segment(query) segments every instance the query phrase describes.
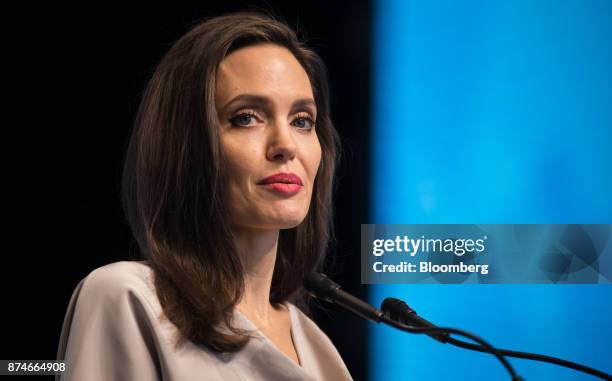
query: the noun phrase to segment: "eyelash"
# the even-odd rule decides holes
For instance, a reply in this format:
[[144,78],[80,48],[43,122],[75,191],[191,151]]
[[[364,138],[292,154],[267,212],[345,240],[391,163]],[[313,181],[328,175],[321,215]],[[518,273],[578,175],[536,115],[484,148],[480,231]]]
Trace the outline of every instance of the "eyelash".
[[[232,123],[232,125],[239,127],[246,127],[246,125],[242,125],[237,123],[236,120],[242,117],[248,116],[254,118],[258,118],[257,114],[251,111],[247,111],[239,114],[235,116],[228,120]],[[311,125],[311,127],[297,127],[299,128],[308,131],[312,130],[315,126],[315,121],[307,114],[303,114],[305,115],[298,115],[298,117],[293,121],[297,120],[301,120],[301,119],[309,121]]]

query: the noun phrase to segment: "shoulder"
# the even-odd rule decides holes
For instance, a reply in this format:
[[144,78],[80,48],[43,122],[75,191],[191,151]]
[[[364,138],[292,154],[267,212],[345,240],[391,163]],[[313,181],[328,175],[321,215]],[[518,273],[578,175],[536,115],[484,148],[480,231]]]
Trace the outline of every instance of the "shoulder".
[[118,309],[129,309],[136,304],[154,311],[159,309],[153,282],[153,271],[145,262],[129,261],[120,261],[97,268],[84,277],[74,291],[70,305],[75,304],[75,309],[82,313],[101,313],[107,315],[119,312]]
[[92,271],[82,279],[73,292],[67,310],[62,335],[67,335],[69,331],[85,332],[95,325],[100,332],[119,331],[132,326],[139,326],[136,322],[149,321],[156,321],[161,311],[152,280],[152,269],[144,262],[122,261],[100,267]]
[[129,290],[138,291],[145,291],[150,287],[152,278],[152,269],[143,261],[121,261],[102,266],[92,271],[81,281],[83,289],[94,294],[112,295],[118,293],[122,293]]
[[57,358],[72,364],[62,378],[67,380],[150,379],[158,379],[159,364],[155,362],[161,348],[165,346],[167,339],[159,321],[159,308],[151,280],[152,270],[143,262],[122,261],[105,265],[94,270],[84,277],[73,292],[65,317],[59,344]]

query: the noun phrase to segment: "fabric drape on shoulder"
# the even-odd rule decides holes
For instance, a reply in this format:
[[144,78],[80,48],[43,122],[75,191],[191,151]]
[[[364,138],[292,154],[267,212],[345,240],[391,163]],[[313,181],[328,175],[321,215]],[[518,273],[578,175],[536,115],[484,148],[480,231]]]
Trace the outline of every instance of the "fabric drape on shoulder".
[[154,314],[151,307],[140,293],[141,286],[138,278],[131,279],[126,273],[114,271],[112,268],[104,267],[94,271],[79,283],[72,296],[63,326],[58,354],[58,358],[67,360],[67,371],[62,375],[61,380],[161,380],[160,360],[158,354],[158,341],[150,324]]
[[331,380],[335,381],[352,380],[350,374],[336,349],[326,335],[305,315],[295,306],[288,304],[291,318],[291,332],[301,365],[296,364],[277,348],[245,317],[236,310],[234,314],[234,326],[253,331],[254,336],[242,350],[236,353],[218,353],[188,341],[176,350],[173,342],[179,330],[165,318],[155,292],[152,277],[154,272],[143,262],[122,261],[101,267],[93,271],[79,283],[70,300],[63,326],[58,352],[58,360],[66,361],[66,372],[55,380],[69,381],[158,380],[172,381],[231,380],[293,380],[298,381]]

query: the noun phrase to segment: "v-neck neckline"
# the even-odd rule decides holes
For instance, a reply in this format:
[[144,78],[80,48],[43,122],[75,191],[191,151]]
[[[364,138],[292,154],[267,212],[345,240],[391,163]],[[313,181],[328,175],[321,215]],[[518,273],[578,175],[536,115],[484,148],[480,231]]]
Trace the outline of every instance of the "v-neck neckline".
[[249,319],[236,308],[234,308],[237,315],[243,318],[246,323],[249,327],[248,328],[255,331],[262,339],[266,343],[275,351],[299,368],[305,371],[304,364],[304,360],[299,343],[300,341],[296,336],[298,331],[297,326],[299,324],[297,321],[297,312],[293,309],[298,308],[289,303],[285,303],[288,309],[290,320],[290,334],[293,346],[297,355],[299,364],[297,363],[285,353],[271,340]]

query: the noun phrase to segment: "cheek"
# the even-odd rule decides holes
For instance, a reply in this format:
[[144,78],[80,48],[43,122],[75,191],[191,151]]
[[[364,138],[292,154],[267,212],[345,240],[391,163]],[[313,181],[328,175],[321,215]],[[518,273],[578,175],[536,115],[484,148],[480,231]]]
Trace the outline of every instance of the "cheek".
[[228,139],[223,142],[223,147],[226,167],[229,175],[229,179],[231,183],[243,183],[249,179],[253,172],[254,159],[258,153],[253,148],[246,144],[230,139]]
[[310,176],[314,179],[317,173],[320,166],[322,155],[322,149],[319,141],[317,137],[313,143],[308,155],[307,160],[307,170]]
[[248,161],[235,160],[236,158],[226,160],[229,177],[229,181],[232,183],[243,183],[246,178],[249,174]]
[[237,160],[233,157],[230,159],[226,159],[226,164],[228,199],[233,208],[243,209],[244,207],[252,202],[251,198],[252,188],[250,184],[252,177],[249,166],[247,166],[249,162]]

